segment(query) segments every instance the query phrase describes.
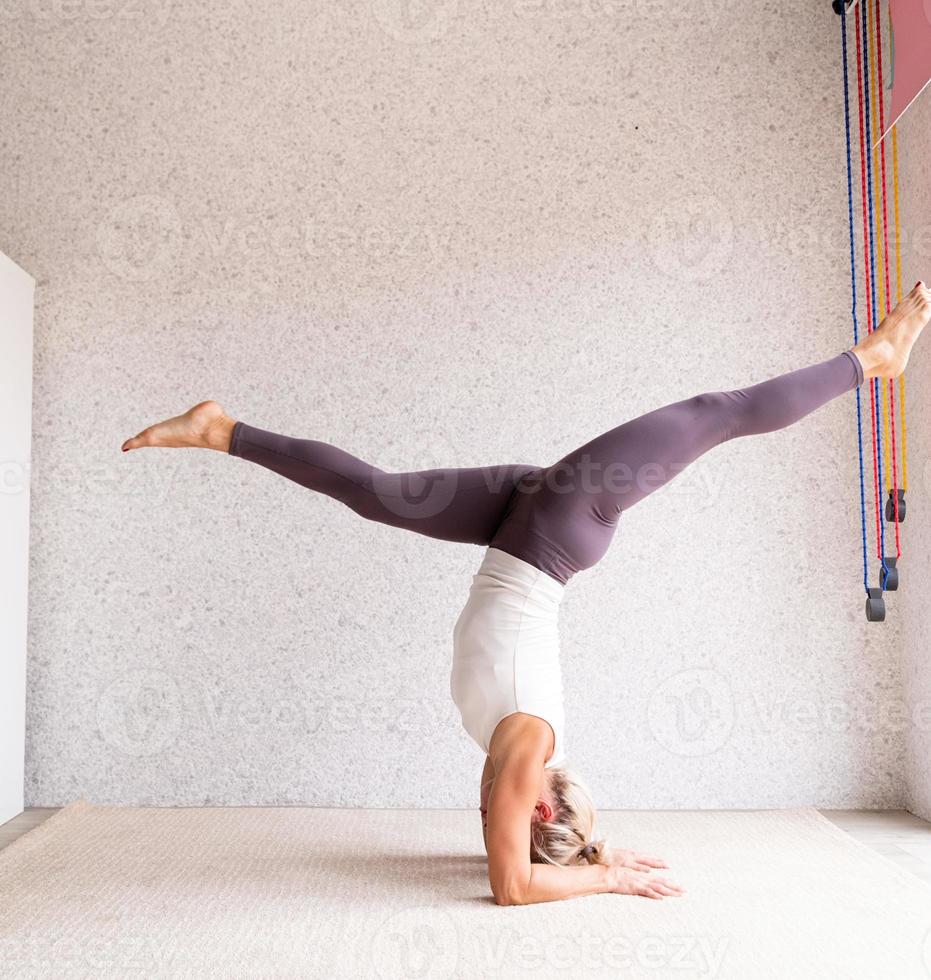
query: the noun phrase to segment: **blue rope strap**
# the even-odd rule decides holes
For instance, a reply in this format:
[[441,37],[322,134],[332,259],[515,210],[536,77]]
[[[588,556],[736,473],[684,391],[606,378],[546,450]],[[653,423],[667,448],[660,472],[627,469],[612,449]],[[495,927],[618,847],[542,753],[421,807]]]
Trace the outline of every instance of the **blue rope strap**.
[[[846,154],[851,291],[851,313],[853,329],[854,345],[859,342],[856,277],[852,160],[847,35],[846,2],[841,6],[841,26]],[[865,481],[861,390],[859,386],[855,389],[857,420],[862,560],[864,589],[869,593],[867,520]]]
[[[868,56],[869,50],[868,19],[864,10],[861,19],[864,68],[863,74],[864,84],[864,115],[866,123],[866,154],[868,199],[869,259],[871,270],[869,299],[874,327],[878,326],[875,281],[876,257],[876,245],[874,239],[874,219],[871,124]],[[877,496],[881,496],[881,489],[884,485],[882,462],[883,458],[882,447],[883,431],[881,421],[881,406],[879,396],[880,384],[871,384],[874,408],[876,435],[878,451],[877,455],[878,483],[876,489]],[[880,514],[879,523],[880,551],[878,558],[881,563],[881,587],[885,589],[888,572],[885,560],[885,532],[884,523]]]

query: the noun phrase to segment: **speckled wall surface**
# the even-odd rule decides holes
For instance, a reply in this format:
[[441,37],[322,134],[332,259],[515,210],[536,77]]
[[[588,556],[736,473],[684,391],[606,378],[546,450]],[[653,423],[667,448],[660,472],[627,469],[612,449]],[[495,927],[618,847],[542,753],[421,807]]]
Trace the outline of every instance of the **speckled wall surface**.
[[[80,1],[76,4],[3,6],[0,165],[13,182],[0,197],[0,247],[38,277],[27,802],[56,805],[83,794],[99,802],[466,806],[475,803],[481,762],[448,701],[451,628],[482,553],[376,526],[240,460],[189,451],[119,454],[123,437],[206,396],[259,426],[325,439],[389,468],[550,461],[618,421],[699,391],[741,385],[833,354],[850,339],[837,21],[826,2],[559,2],[552,0],[297,3]],[[904,734],[897,609],[882,629],[868,629],[862,614],[852,395],[787,432],[724,447],[627,515],[609,557],[568,588],[562,626],[570,756],[603,804],[618,807],[890,806],[902,804]]]
[[[926,394],[931,377],[931,354],[926,337],[923,349],[917,351],[906,374],[909,497],[913,505],[907,516],[908,525],[903,548],[903,577],[907,570],[909,587],[903,592],[905,623],[903,634],[903,678],[908,714],[906,778],[907,789],[906,804],[909,810],[931,821],[931,658],[928,651],[931,622],[927,588],[931,559],[931,523],[928,518],[929,496],[931,489],[931,411]],[[902,178],[904,229],[903,280],[907,289],[919,278],[931,283],[931,91],[926,90],[907,112],[898,130],[902,149]]]

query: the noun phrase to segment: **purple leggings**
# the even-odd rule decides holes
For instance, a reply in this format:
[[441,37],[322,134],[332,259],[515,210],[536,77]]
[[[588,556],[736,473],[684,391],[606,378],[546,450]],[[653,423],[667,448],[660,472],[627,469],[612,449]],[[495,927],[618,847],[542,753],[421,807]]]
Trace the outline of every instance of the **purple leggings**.
[[536,567],[563,584],[578,571],[591,567],[604,555],[614,535],[620,514],[677,475],[683,468],[714,447],[735,437],[759,434],[785,428],[863,381],[862,366],[849,350],[829,360],[744,389],[699,395],[657,410],[614,428],[545,468],[517,464],[465,469],[440,469],[406,473],[386,473],[327,443],[282,436],[238,422],[234,428],[229,453],[266,467],[306,487],[339,500],[364,518],[443,540],[493,546]]

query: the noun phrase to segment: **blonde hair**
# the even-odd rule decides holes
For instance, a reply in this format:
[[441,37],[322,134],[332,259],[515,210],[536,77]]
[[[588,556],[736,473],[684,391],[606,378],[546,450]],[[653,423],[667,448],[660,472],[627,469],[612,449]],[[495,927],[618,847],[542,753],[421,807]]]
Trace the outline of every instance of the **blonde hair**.
[[605,840],[593,840],[596,815],[590,794],[583,783],[565,768],[547,769],[550,777],[550,789],[556,802],[552,821],[536,820],[531,823],[531,862],[557,865],[609,864]]

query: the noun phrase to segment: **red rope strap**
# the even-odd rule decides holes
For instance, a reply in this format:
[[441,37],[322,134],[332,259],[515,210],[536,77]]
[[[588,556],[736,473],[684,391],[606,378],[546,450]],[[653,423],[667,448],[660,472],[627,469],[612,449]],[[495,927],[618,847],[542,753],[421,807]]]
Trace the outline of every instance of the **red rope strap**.
[[[866,297],[866,310],[867,332],[871,334],[874,328],[870,299],[873,273],[871,250],[869,244],[869,228],[866,202],[868,194],[866,168],[865,107],[863,80],[863,48],[861,32],[861,3],[855,6],[857,70],[861,183],[864,248],[864,266]],[[877,438],[876,433],[876,395],[875,378],[870,378],[870,403],[873,468],[877,553],[879,560],[883,561],[881,537],[881,517]]]

